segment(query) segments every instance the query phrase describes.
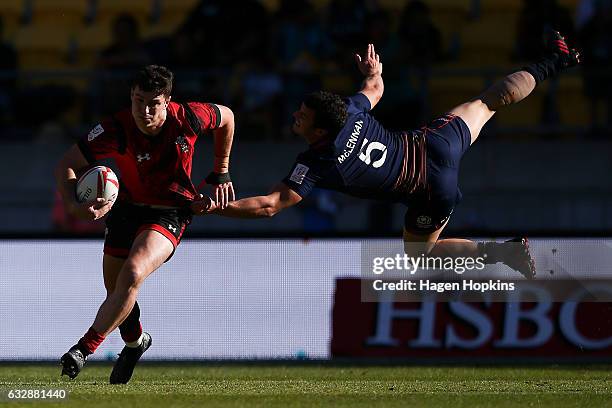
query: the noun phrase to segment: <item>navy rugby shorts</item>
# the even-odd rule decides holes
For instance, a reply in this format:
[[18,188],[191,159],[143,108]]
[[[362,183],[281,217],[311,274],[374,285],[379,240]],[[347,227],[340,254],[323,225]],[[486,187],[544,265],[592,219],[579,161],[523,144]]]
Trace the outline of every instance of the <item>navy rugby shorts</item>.
[[458,176],[461,159],[471,144],[471,133],[466,123],[458,116],[448,113],[434,120],[421,129],[425,136],[427,164],[426,187],[425,191],[410,201],[405,217],[405,227],[406,231],[418,234],[428,234],[437,230],[446,223],[462,196],[458,186]]
[[113,206],[106,220],[106,229],[104,249],[104,254],[120,258],[127,258],[135,238],[144,230],[154,230],[159,232],[171,241],[175,249],[179,244],[185,229],[192,219],[192,215],[188,209],[156,208],[148,206],[142,206],[124,202],[117,202]]

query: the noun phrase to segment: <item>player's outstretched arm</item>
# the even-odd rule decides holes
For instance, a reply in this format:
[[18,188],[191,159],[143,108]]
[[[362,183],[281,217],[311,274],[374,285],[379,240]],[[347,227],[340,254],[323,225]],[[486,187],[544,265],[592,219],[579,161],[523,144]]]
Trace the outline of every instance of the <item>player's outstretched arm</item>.
[[221,114],[221,121],[219,127],[213,131],[214,143],[214,158],[213,171],[206,179],[207,183],[213,185],[213,195],[217,203],[223,208],[227,207],[228,202],[235,199],[235,192],[229,174],[229,164],[235,126],[234,117],[232,110],[225,106],[216,104]]
[[375,51],[374,44],[369,44],[364,55],[355,54],[355,60],[360,71],[365,77],[360,92],[364,94],[369,99],[372,110],[382,97],[384,90],[384,83],[382,77],[382,64],[380,61],[380,57]]
[[88,166],[88,162],[81,152],[77,145],[73,145],[64,155],[56,167],[55,172],[55,176],[58,190],[62,197],[66,212],[82,219],[91,220],[96,220],[102,218],[110,209],[113,203],[100,198],[92,202],[82,203],[77,202],[75,193],[77,180],[76,172]]
[[213,201],[204,196],[199,200],[192,203],[191,208],[194,214],[201,215],[212,213],[228,217],[237,218],[267,218],[273,216],[282,210],[299,203],[303,198],[283,183],[278,183],[267,196],[262,196],[250,197],[231,202],[223,209]]

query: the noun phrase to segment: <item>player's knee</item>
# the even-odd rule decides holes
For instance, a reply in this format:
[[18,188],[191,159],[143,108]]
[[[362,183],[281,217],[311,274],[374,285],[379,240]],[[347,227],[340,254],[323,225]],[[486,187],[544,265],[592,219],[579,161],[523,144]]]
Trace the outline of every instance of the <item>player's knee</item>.
[[490,111],[497,111],[502,108],[511,104],[512,104],[512,94],[510,90],[506,88],[491,88],[483,93],[480,98]]
[[490,110],[495,111],[499,109],[519,102],[529,95],[535,87],[535,83],[532,76],[526,72],[520,71],[507,76],[493,85],[483,93],[482,98],[483,102],[488,106]]
[[115,290],[115,287],[114,284],[112,288],[107,286],[106,289],[106,296],[108,297],[112,295],[112,294]]
[[111,281],[109,280],[105,280],[104,284],[106,291],[106,295],[107,297],[111,296],[114,292],[116,288],[117,282],[117,277],[115,277],[115,279]]
[[146,276],[146,270],[136,262],[128,261],[124,266],[121,272],[120,285],[120,290],[137,291],[141,284],[143,283]]
[[433,249],[435,243],[425,242],[417,242],[404,240],[404,250],[405,254],[409,256],[414,258],[424,256],[428,256]]

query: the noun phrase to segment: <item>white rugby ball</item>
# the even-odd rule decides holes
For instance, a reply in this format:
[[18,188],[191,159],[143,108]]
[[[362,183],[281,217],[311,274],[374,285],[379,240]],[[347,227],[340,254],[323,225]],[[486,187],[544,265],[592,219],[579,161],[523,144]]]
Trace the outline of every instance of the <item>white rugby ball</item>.
[[78,202],[85,202],[92,201],[98,198],[103,198],[109,201],[115,201],[119,188],[119,182],[117,176],[109,167],[103,166],[95,166],[88,170],[78,179],[76,187],[76,194]]

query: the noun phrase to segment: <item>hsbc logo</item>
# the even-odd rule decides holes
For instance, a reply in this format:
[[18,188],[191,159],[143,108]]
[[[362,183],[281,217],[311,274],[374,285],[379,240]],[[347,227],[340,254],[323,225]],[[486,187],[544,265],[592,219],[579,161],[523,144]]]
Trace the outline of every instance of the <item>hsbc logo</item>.
[[[474,350],[486,347],[496,349],[532,349],[546,346],[555,336],[562,335],[565,340],[578,349],[591,350],[601,350],[612,347],[612,336],[596,338],[581,326],[577,317],[578,306],[589,297],[592,291],[607,291],[612,293],[611,288],[601,288],[580,289],[558,307],[558,312],[546,291],[539,290],[538,300],[529,307],[520,303],[520,293],[515,300],[504,303],[484,302],[484,308],[480,308],[473,304],[461,302],[450,302],[444,306],[449,309],[441,316],[439,304],[434,301],[421,302],[418,308],[406,309],[400,307],[390,299],[382,299],[377,305],[374,333],[365,340],[366,347],[375,347],[379,346],[415,349],[455,349]],[[416,331],[411,332],[409,340],[401,333],[398,324],[402,321],[417,321]],[[497,313],[489,311],[494,305],[502,309],[502,322],[498,322]],[[533,328],[528,335],[524,335],[526,326]],[[460,326],[469,331],[471,335],[465,335],[466,330],[458,330]],[[439,327],[444,328],[441,335]],[[399,339],[400,334],[404,340]]]

